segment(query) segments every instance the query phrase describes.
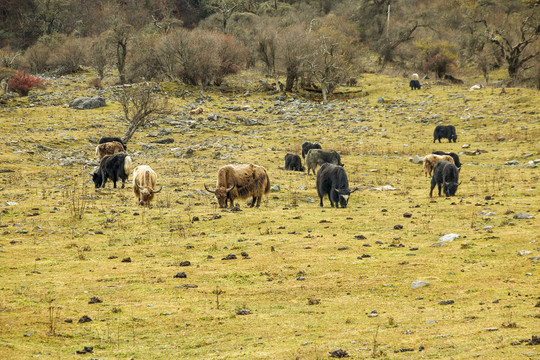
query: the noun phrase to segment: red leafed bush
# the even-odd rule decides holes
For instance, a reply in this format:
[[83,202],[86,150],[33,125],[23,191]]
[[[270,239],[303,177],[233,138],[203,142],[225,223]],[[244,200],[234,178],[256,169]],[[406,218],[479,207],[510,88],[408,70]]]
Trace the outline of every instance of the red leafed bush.
[[27,96],[30,90],[34,88],[45,88],[44,80],[38,77],[35,77],[29,74],[25,73],[21,71],[18,71],[16,76],[8,81],[8,90],[16,92],[21,96]]

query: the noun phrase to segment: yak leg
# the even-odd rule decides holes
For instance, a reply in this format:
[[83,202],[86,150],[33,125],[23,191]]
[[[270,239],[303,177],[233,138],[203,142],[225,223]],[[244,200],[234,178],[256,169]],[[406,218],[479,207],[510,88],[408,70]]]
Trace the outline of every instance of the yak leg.
[[257,203],[256,202],[256,207],[258,208],[260,207],[260,203],[262,198],[262,196],[257,197],[255,198],[255,196],[253,200],[255,203],[255,199],[256,199]]
[[320,207],[323,207],[323,196],[320,196],[319,194],[320,200]]
[[428,196],[432,197],[432,193],[435,187],[436,183],[432,178],[430,192],[430,195]]
[[442,185],[439,183],[438,185],[437,183],[438,189],[438,194],[440,198],[441,195],[441,189]]

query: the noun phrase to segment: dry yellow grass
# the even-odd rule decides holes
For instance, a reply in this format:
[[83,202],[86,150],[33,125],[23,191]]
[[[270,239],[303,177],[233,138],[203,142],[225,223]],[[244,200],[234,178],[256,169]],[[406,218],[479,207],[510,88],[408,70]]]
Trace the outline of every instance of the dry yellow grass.
[[[405,80],[367,74],[359,81],[367,96],[330,103],[332,108],[289,105],[274,107],[275,97],[251,89],[251,95],[208,93],[212,100],[204,103],[205,113],[191,118],[191,126],[156,120],[156,126],[138,132],[127,147],[136,165],[148,164],[158,173],[158,186],[165,185],[150,209],[138,207],[130,188],[94,190],[85,161],[94,157],[95,146],[88,138],[121,134],[120,107],[115,101],[100,110],[76,111],[61,105],[86,91],[77,78],[70,87],[53,84],[36,98],[72,89],[74,93],[56,106],[30,105],[35,99],[17,99],[0,111],[4,137],[0,144],[0,168],[14,171],[0,173],[0,358],[24,359],[34,357],[69,360],[86,346],[92,346],[94,358],[189,359],[327,359],[330,351],[341,348],[355,359],[376,357],[398,359],[534,358],[540,356],[537,347],[510,343],[538,335],[538,263],[528,258],[539,255],[539,215],[538,168],[526,168],[527,161],[540,158],[539,93],[529,89],[508,89],[502,97],[498,88],[469,93],[466,87],[425,86],[425,90],[410,92]],[[351,185],[362,187],[352,195],[348,209],[319,208],[314,176],[280,170],[286,152],[298,152],[303,140],[319,141],[324,147],[340,150]],[[218,167],[231,162],[251,162],[267,167],[272,185],[280,184],[281,190],[268,195],[258,210],[242,205],[240,213],[217,209],[213,198],[199,191],[214,183]],[[477,155],[462,155],[461,185],[455,198],[429,198],[429,179],[424,177],[421,165],[412,164],[408,158],[436,151],[487,150]],[[458,143],[432,144],[432,133],[437,120],[457,126]],[[176,111],[171,119],[182,122],[188,110],[197,107],[193,94],[184,98],[169,97]],[[142,149],[162,127],[170,129],[174,144]],[[442,234],[457,233],[462,237],[441,247],[432,247]],[[265,126],[246,126],[235,115],[260,120]],[[189,147],[195,150],[191,159],[173,156]],[[533,214],[537,219],[515,220],[513,214],[523,212]],[[231,111],[225,107],[247,105],[257,112]],[[368,187],[392,185],[395,191],[368,191]],[[72,165],[61,165],[64,156],[84,159]],[[411,289],[412,281],[429,281],[427,288]],[[205,120],[211,113],[223,115],[216,121]],[[94,295],[104,303],[87,304]],[[236,254],[237,260],[220,260],[229,254]],[[94,321],[77,323],[84,314]],[[173,278],[179,272],[185,272],[188,278]],[[516,158],[520,165],[503,165]],[[251,311],[249,315],[236,315],[242,309]],[[526,256],[517,255],[523,249],[532,252]],[[165,85],[171,94],[178,86]],[[490,216],[478,215],[481,211],[496,213]],[[191,266],[178,266],[183,261],[191,261]],[[453,299],[453,305],[438,304]]]

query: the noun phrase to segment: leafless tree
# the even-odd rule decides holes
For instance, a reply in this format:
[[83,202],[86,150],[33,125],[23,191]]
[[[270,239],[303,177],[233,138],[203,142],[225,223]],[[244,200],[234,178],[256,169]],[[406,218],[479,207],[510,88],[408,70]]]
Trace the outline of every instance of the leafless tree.
[[315,42],[313,54],[308,61],[312,74],[321,87],[323,98],[323,102],[327,102],[329,94],[332,94],[336,86],[345,78],[348,72],[348,65],[343,56],[339,43],[330,37],[325,35],[320,35],[318,39]]
[[280,50],[280,61],[286,72],[286,78],[285,91],[292,91],[294,84],[299,78],[302,66],[308,58],[310,52],[311,40],[311,34],[307,32],[303,24],[296,24],[280,30],[279,40]]
[[115,19],[114,25],[112,27],[108,32],[108,37],[116,52],[116,64],[119,74],[120,79],[120,83],[125,84],[126,82],[125,70],[127,53],[128,53],[128,43],[132,36],[133,30],[132,26],[123,22],[119,19]]
[[128,125],[121,139],[126,144],[138,129],[153,120],[154,116],[162,114],[169,114],[171,111],[166,99],[161,99],[157,98],[153,91],[154,84],[148,83],[130,87],[124,87],[120,97],[120,101],[124,114],[125,120]]
[[278,42],[277,24],[276,24],[274,19],[266,18],[260,22],[256,40],[257,46],[257,52],[262,62],[266,65],[267,75],[272,77],[275,80],[277,92],[281,90],[279,84],[277,70]]

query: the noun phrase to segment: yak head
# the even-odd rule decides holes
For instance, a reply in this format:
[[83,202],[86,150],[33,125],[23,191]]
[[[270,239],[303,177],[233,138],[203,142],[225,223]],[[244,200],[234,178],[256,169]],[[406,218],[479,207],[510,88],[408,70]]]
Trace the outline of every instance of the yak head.
[[102,185],[103,181],[101,173],[99,170],[98,170],[91,174],[93,179],[94,185],[95,183],[95,188],[100,188]]
[[346,208],[349,200],[350,196],[356,189],[352,190],[348,189],[337,189],[333,188],[334,192],[337,194],[338,198],[337,200],[336,198],[335,205],[337,209],[340,205],[341,208]]
[[[231,186],[230,188],[226,188],[222,186],[218,187],[214,190],[210,190],[206,185],[204,185],[206,190],[211,193],[213,193],[216,197],[218,201],[220,209],[221,208],[226,208],[227,206],[227,201],[229,198],[229,193],[237,186],[235,185]],[[231,204],[232,206],[232,202],[231,200]]]
[[459,185],[459,183],[455,182],[444,182],[443,185],[443,190],[444,194],[448,197],[453,196],[455,196],[456,193]]
[[162,186],[159,190],[156,190],[150,189],[146,187],[141,187],[136,181],[135,183],[138,188],[139,194],[139,204],[143,206],[149,206],[150,202],[153,200],[154,194],[159,192],[162,190]]

